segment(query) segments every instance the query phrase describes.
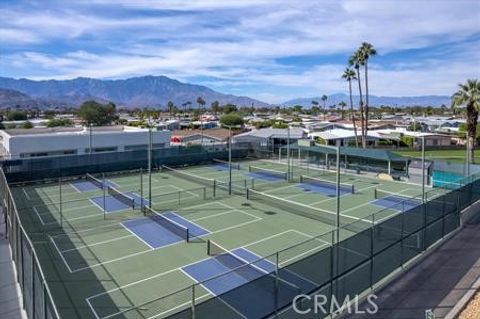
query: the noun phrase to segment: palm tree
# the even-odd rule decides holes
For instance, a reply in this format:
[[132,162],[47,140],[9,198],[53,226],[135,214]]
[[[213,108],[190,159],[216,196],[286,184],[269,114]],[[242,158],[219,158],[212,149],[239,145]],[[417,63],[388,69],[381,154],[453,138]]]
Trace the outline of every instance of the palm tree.
[[352,120],[355,137],[355,142],[357,149],[358,147],[358,138],[356,125],[355,114],[353,106],[352,87],[352,81],[354,81],[357,79],[355,71],[350,68],[346,68],[343,73],[342,78],[346,80],[348,82],[349,86],[349,94],[350,102],[351,118]]
[[324,122],[326,119],[326,102],[328,98],[326,95],[322,95],[321,100],[323,103],[323,108],[324,118]]
[[348,64],[356,70],[356,77],[358,81],[359,95],[359,103],[361,126],[361,133],[362,147],[366,149],[366,139],[364,119],[364,109],[362,89],[361,82],[360,72],[360,68],[364,63],[363,59],[363,55],[357,50],[349,59]]
[[367,42],[363,42],[360,47],[359,50],[361,53],[364,63],[365,88],[365,135],[367,135],[368,130],[369,108],[369,98],[368,75],[368,61],[370,57],[377,55],[377,52],[373,45]]
[[319,105],[318,101],[312,100],[311,103],[311,110],[312,114],[316,116],[317,114],[318,116],[318,109],[319,111],[318,105]]
[[468,155],[468,163],[474,163],[474,153],[476,136],[476,132],[478,117],[480,110],[480,82],[476,79],[469,79],[466,84],[459,84],[459,90],[453,94],[452,99],[452,106],[454,109],[464,105],[466,106],[467,120],[467,142],[471,151]]
[[172,101],[168,101],[167,106],[169,113],[169,118],[171,119],[174,106],[174,103]]
[[203,107],[206,103],[204,99],[200,96],[199,96],[196,101],[198,106],[200,119],[201,133],[201,144],[203,147],[203,124],[202,111]]
[[217,116],[217,115],[220,110],[220,105],[218,101],[216,99],[215,101],[211,103],[211,109],[215,116]]
[[347,104],[343,101],[342,101],[338,104],[341,108],[341,115],[343,121],[344,118],[344,109]]

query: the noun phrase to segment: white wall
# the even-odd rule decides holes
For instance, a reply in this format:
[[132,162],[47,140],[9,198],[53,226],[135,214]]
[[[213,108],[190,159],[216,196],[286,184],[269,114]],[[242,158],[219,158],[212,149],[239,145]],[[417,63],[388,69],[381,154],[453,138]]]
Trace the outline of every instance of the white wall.
[[[20,154],[58,152],[70,150],[76,150],[76,154],[85,154],[86,150],[90,148],[90,136],[88,131],[80,132],[65,132],[59,133],[23,135],[5,136],[5,132],[0,133],[4,138],[4,146],[10,154],[12,158],[20,158]],[[92,137],[92,149],[99,148],[117,147],[118,152],[125,150],[125,146],[144,145],[148,145],[148,130],[124,130],[126,131],[93,132]],[[169,147],[171,131],[152,131],[152,144],[165,144],[165,147]]]

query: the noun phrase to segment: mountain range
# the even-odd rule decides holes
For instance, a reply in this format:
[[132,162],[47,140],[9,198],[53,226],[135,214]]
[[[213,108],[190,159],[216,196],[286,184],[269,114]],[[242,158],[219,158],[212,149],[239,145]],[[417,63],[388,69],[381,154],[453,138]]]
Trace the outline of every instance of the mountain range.
[[[402,107],[415,106],[426,106],[439,107],[442,105],[450,106],[451,102],[451,97],[449,96],[436,95],[416,96],[394,97],[369,95],[369,105],[372,106],[383,106],[381,105]],[[288,106],[301,105],[307,108],[311,107],[313,101],[319,102],[320,106],[323,106],[323,102],[321,101],[321,97],[313,97],[309,98],[298,98],[287,101],[282,104]],[[337,94],[327,95],[326,106],[337,105],[342,101],[349,105],[349,97],[347,94],[339,93]],[[355,108],[357,108],[359,104],[359,96],[353,96],[353,103]]]
[[204,86],[185,83],[163,76],[144,76],[118,80],[103,80],[88,78],[77,78],[70,80],[49,80],[35,81],[27,79],[16,79],[4,77],[0,77],[0,88],[17,91],[15,95],[10,90],[9,94],[0,95],[0,106],[10,105],[15,106],[17,102],[21,102],[21,106],[26,103],[18,98],[22,93],[24,99],[30,99],[35,102],[35,106],[78,106],[84,101],[93,99],[102,102],[110,101],[121,107],[165,107],[170,100],[178,107],[189,100],[194,106],[198,97],[202,97],[208,107],[213,101],[218,101],[221,105],[229,103],[239,106],[268,106],[268,104],[248,97],[220,93]]
[[[26,79],[17,79],[5,77],[0,77],[0,107],[38,107],[42,108],[63,107],[75,107],[87,100],[93,99],[100,102],[112,102],[121,107],[165,107],[170,100],[178,107],[189,100],[195,106],[198,97],[202,97],[206,102],[207,108],[213,101],[218,101],[221,105],[229,103],[239,106],[251,106],[260,107],[269,106],[270,104],[244,96],[237,96],[218,92],[204,86],[185,83],[163,76],[145,76],[116,80],[102,80],[82,77],[69,80],[47,80],[37,81]],[[393,106],[432,106],[437,107],[450,104],[450,97],[433,95],[426,96],[400,97],[376,96],[370,94],[369,105],[374,106],[388,105]],[[293,99],[280,104],[286,106],[301,105],[308,109],[314,99],[323,105],[319,97]],[[328,95],[326,106],[337,105],[342,101],[349,103],[349,97],[345,94],[340,93]],[[354,105],[358,105],[359,96],[354,96]]]

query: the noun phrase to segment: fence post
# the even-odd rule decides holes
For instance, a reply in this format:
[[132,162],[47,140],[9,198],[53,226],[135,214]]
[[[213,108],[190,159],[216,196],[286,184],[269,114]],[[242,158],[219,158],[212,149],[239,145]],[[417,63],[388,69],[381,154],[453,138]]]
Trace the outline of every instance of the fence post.
[[35,311],[35,259],[33,255],[33,246],[32,249],[31,263],[32,271],[32,277],[31,275],[32,281],[32,315],[35,319],[36,316]]
[[191,318],[194,319],[195,319],[196,315],[195,317],[195,284],[193,284],[192,287],[192,297],[191,308],[192,314]]
[[275,318],[278,318],[278,314],[279,296],[279,253],[278,250],[275,254],[275,283],[274,287],[275,291],[274,292]]

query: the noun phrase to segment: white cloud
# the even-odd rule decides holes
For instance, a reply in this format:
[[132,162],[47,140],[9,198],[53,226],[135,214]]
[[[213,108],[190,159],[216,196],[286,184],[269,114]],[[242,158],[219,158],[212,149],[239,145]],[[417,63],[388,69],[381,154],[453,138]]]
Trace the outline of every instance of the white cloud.
[[[162,74],[184,80],[206,77],[205,83],[213,87],[238,92],[244,87],[243,95],[252,95],[277,102],[300,93],[315,94],[343,91],[346,85],[339,78],[344,67],[344,60],[331,62],[328,58],[331,54],[347,56],[365,39],[374,44],[381,55],[373,60],[372,71],[371,90],[373,94],[394,95],[433,94],[451,94],[452,86],[468,77],[478,77],[479,53],[478,40],[462,43],[476,34],[480,23],[480,2],[476,1],[352,1],[278,1],[268,0],[126,1],[94,0],[87,3],[79,1],[34,7],[10,6],[0,10],[3,19],[1,29],[2,45],[14,47],[3,52],[1,70],[4,76],[24,76],[34,78],[69,78],[79,76],[106,78],[117,78],[148,74]],[[398,58],[390,64],[382,63],[382,55],[412,48],[434,50],[434,57],[427,51],[415,60]],[[326,57],[327,63],[310,63],[309,68],[300,64],[281,65],[277,60],[296,56]],[[452,43],[453,49],[436,47]]]

